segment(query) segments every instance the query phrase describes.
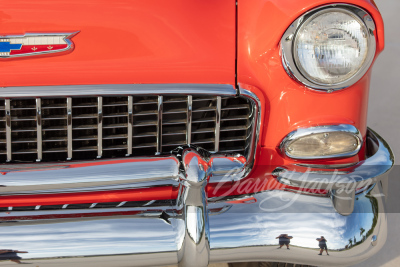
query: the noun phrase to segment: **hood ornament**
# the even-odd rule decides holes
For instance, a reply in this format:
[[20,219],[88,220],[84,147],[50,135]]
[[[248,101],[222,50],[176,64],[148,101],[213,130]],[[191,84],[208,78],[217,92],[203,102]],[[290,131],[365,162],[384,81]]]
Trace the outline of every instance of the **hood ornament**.
[[0,35],[0,59],[7,58],[44,55],[56,53],[68,53],[73,51],[74,44],[71,40],[72,37],[76,35],[79,31],[78,32],[68,33],[27,33],[24,35],[10,35],[4,36]]

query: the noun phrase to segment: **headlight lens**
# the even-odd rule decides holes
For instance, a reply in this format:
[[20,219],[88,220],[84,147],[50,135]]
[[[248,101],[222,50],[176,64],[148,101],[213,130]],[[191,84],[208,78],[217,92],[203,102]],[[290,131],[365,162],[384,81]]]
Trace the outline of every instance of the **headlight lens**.
[[361,20],[345,11],[330,11],[318,13],[313,17],[307,20],[299,30],[295,38],[294,49],[295,62],[305,76],[313,82],[321,84],[337,84],[351,78],[361,67],[365,61],[368,49],[367,28]]
[[312,159],[325,158],[346,157],[355,155],[360,149],[362,143],[362,139],[356,128],[350,125],[334,125],[330,126],[325,126],[299,129],[296,131],[291,133],[283,142],[282,147],[287,156],[297,159]]
[[373,31],[375,27],[371,17],[364,11],[356,7],[348,5],[338,5],[318,8],[297,19],[285,33],[281,41],[283,61],[285,67],[289,74],[311,88],[319,89],[332,90],[341,89],[349,86],[357,81],[365,74],[372,62],[375,52],[376,46]]

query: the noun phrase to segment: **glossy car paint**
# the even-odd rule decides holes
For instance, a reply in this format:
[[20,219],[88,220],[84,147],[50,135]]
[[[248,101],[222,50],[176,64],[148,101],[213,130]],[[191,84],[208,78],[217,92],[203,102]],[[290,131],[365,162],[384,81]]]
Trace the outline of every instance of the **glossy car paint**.
[[66,85],[83,84],[163,83],[216,83],[235,84],[235,0],[213,1],[193,1],[175,0],[169,1],[157,0],[153,1],[109,0],[83,1],[77,0],[65,1],[57,0],[53,1],[39,0],[37,1],[2,1],[0,15],[0,35],[22,34],[32,32],[81,32],[73,38],[75,50],[67,55],[42,58],[14,59],[0,62],[0,86]]
[[[297,128],[333,124],[351,124],[358,128],[365,139],[366,130],[368,98],[371,70],[358,82],[346,89],[331,93],[321,92],[307,88],[287,75],[282,65],[280,51],[280,41],[283,34],[293,21],[306,12],[316,7],[333,3],[328,1],[314,0],[307,0],[293,1],[289,0],[249,1],[238,0],[237,81],[242,87],[254,92],[260,99],[262,107],[261,138],[261,151],[259,149],[258,164],[267,164],[278,165],[283,162],[299,162],[285,157],[278,151],[277,147],[286,135]],[[346,2],[360,7],[370,13],[376,24],[375,34],[377,43],[376,57],[384,48],[383,22],[378,10],[372,1],[364,0],[351,0]],[[346,159],[332,161],[324,160],[313,160],[312,163],[332,163],[357,162],[364,158],[364,149],[357,156]]]

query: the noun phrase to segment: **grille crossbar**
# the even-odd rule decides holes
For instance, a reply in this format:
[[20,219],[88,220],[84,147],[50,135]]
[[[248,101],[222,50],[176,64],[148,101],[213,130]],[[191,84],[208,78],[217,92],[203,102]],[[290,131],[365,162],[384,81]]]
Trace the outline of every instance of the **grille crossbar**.
[[227,96],[191,95],[123,95],[106,96],[80,96],[64,97],[60,96],[36,98],[0,98],[0,162],[63,161],[61,160],[107,158],[131,156],[157,155],[168,152],[180,145],[197,145],[213,152],[245,154],[251,142],[255,118],[252,101],[245,97]]

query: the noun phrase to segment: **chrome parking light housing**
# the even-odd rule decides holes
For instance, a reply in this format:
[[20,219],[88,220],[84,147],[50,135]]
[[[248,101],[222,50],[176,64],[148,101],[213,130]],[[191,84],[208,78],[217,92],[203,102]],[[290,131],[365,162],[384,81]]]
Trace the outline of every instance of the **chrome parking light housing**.
[[[359,151],[362,146],[363,140],[361,135],[358,129],[352,125],[344,124],[337,125],[332,125],[320,126],[305,128],[300,128],[288,134],[281,143],[280,146],[282,153],[291,158],[296,159],[318,159],[335,158],[348,157],[356,155]],[[312,138],[319,142],[324,142],[326,143],[332,134],[339,134],[346,138],[353,138],[353,142],[354,143],[350,144],[352,149],[347,149],[343,148],[341,152],[339,147],[339,152],[335,153],[330,153],[328,149],[326,153],[322,153],[318,154],[314,151],[314,155],[309,154],[312,148],[310,143],[309,152],[304,151],[302,156],[300,152],[294,153],[292,146],[294,143],[298,142],[307,138]],[[327,145],[326,149],[330,148]]]

